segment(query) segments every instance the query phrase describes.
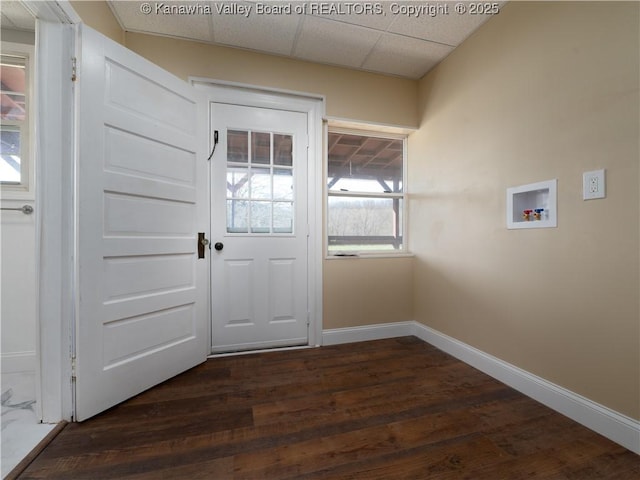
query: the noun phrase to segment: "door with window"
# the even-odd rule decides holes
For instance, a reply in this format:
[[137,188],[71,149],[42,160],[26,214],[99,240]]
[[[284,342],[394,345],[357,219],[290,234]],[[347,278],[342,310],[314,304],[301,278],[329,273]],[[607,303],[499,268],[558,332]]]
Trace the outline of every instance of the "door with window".
[[307,114],[300,112],[216,103],[211,103],[211,129],[217,132],[218,143],[211,161],[211,220],[212,352],[237,351],[308,344],[307,251],[308,226],[307,221]]

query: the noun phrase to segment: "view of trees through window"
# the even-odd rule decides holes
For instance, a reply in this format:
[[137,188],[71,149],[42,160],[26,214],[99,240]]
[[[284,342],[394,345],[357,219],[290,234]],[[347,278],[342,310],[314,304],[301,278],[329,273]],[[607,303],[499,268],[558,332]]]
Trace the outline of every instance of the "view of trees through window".
[[227,231],[231,233],[290,234],[294,232],[294,177],[293,136],[268,132],[258,132],[239,130],[228,130],[227,135]]
[[329,193],[327,226],[329,251],[333,253],[367,251],[388,251],[401,250],[403,246],[403,226],[402,222],[403,196],[403,175],[404,141],[398,138],[391,138],[335,132],[329,132],[328,187]]

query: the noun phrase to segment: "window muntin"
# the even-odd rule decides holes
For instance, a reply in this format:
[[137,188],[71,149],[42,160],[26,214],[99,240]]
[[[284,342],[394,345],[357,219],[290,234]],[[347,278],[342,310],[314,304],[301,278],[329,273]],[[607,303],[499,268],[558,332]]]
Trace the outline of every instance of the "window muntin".
[[27,65],[28,58],[24,56],[3,54],[0,58],[0,88],[1,92],[0,109],[0,184],[10,186],[19,186],[27,183],[28,175],[27,149],[28,129],[28,117],[27,86],[28,82]]
[[403,218],[404,188],[405,139],[401,137],[378,135],[370,133],[346,132],[337,130],[329,132],[327,181],[328,197],[327,229],[329,254],[353,253],[393,253],[404,252],[404,223]]
[[294,181],[293,136],[271,132],[227,130],[227,233],[246,234],[294,234]]

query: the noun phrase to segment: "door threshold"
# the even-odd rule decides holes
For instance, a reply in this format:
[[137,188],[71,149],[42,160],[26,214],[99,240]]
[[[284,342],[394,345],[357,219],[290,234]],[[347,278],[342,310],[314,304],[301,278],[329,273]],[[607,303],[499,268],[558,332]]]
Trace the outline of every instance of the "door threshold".
[[302,345],[298,346],[276,347],[250,350],[246,350],[229,352],[215,353],[210,353],[207,357],[207,359],[219,358],[223,357],[234,356],[246,355],[260,353],[264,353],[281,351],[298,350],[308,349],[312,348],[316,348],[316,346],[310,345]]
[[63,420],[55,425],[39,443],[4,477],[4,480],[17,480],[20,476],[36,458],[57,436],[68,424],[68,421]]

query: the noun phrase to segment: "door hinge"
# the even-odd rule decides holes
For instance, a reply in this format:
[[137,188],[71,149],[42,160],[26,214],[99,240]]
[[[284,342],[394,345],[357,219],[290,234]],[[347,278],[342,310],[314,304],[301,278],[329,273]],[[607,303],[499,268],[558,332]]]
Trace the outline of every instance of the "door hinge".
[[76,380],[76,357],[74,356],[72,357],[71,358],[71,378],[72,382],[75,382]]
[[310,317],[311,313],[308,309],[307,314],[307,325],[309,328],[310,324]]
[[71,76],[71,80],[72,82],[76,82],[77,78],[77,61],[76,57],[72,57],[71,61],[72,65],[72,67],[71,72],[72,72]]

